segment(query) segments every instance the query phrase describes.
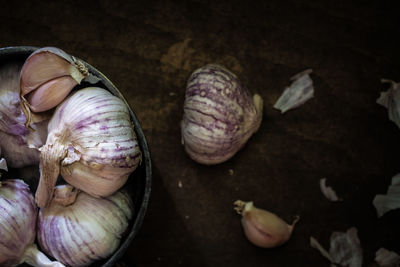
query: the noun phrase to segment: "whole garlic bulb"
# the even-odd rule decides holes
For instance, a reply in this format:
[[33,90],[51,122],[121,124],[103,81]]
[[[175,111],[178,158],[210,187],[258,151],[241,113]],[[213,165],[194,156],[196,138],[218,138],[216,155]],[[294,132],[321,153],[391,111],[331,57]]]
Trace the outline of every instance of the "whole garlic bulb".
[[183,119],[181,123],[182,141],[186,151],[192,159],[199,163],[212,165],[223,162],[232,157],[238,150],[242,148],[253,133],[257,131],[261,123],[263,102],[260,96],[256,94],[252,97],[247,89],[243,87],[236,75],[220,65],[209,64],[193,72],[188,80],[184,105],[184,112]]
[[34,198],[29,189],[28,185],[19,179],[11,179],[0,182],[0,266],[14,266],[26,262],[34,266],[59,267],[63,265],[56,262],[52,262],[42,253],[38,251],[36,245],[33,243],[36,235],[36,230],[37,208],[34,202]]
[[48,137],[45,145],[41,148],[40,161],[41,176],[36,195],[36,201],[39,207],[44,207],[50,202],[59,172],[63,177],[71,185],[96,197],[103,197],[111,195],[124,185],[129,176],[137,167],[141,159],[141,153],[130,117],[129,110],[124,102],[104,89],[95,87],[89,87],[77,91],[58,106],[48,125]]
[[126,230],[132,217],[132,202],[128,194],[123,191],[120,191],[109,197],[102,199],[95,198],[83,192],[78,194],[74,203],[68,206],[59,205],[54,201],[47,207],[40,210],[38,222],[38,240],[39,244],[44,251],[66,265],[71,266],[86,266],[97,260],[103,259],[109,256],[118,248],[122,235]]
[[20,100],[19,75],[22,64],[17,62],[12,62],[0,66],[0,146],[3,150],[3,155],[10,167],[18,168],[39,163],[39,151],[36,149],[44,144],[47,136],[47,120],[32,124],[29,130],[25,126],[26,118],[20,104]]

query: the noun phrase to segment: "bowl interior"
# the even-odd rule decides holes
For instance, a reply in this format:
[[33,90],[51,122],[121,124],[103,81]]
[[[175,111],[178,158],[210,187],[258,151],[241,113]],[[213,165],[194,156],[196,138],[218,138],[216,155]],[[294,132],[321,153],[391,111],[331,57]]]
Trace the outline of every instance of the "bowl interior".
[[[123,100],[128,107],[142,153],[142,162],[130,176],[124,187],[131,195],[134,205],[134,216],[130,223],[126,234],[122,240],[118,249],[108,258],[94,263],[92,266],[113,266],[117,261],[126,251],[139,230],[143,221],[149,198],[151,186],[151,163],[150,156],[146,140],[141,128],[140,124],[132,110],[122,95],[109,79],[94,67],[81,60],[86,66],[92,74],[98,77],[100,81],[94,85],[83,82],[78,88],[89,86],[97,86],[106,89],[116,96]],[[26,58],[34,51],[39,48],[30,46],[19,46],[17,47],[12,47],[0,48],[0,66],[9,62],[19,62],[23,63]],[[18,174],[18,170],[10,170],[2,179],[13,178],[21,178],[19,177],[12,177],[13,174]],[[38,181],[27,180],[33,193],[35,193]]]

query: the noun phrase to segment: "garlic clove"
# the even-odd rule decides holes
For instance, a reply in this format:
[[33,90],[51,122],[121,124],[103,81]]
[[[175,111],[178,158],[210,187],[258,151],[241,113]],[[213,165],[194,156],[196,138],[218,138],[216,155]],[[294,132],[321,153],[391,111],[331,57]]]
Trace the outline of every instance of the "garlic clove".
[[71,76],[79,84],[84,79],[87,74],[87,69],[80,69],[83,64],[81,63],[75,63],[73,58],[60,49],[52,47],[46,47],[37,50],[26,59],[21,71],[21,95],[23,96],[34,90],[36,90],[39,86],[48,81],[62,76]]
[[30,108],[33,112],[40,112],[48,110],[58,105],[69,93],[78,83],[70,76],[62,76],[46,82],[40,86],[34,91],[27,95],[26,100],[29,104]]
[[[69,55],[60,49],[53,47],[45,47],[35,51],[25,61],[20,73],[20,84],[21,106],[27,118],[25,125],[28,126],[39,119],[31,110],[40,112],[48,110],[59,104],[76,85],[81,83],[82,79],[93,77],[89,72],[84,63]],[[29,102],[32,99],[26,99],[28,94],[32,94],[31,98],[34,98],[34,103]],[[95,78],[87,79],[90,82],[98,81]],[[62,77],[70,77],[69,82],[63,78],[58,79]],[[36,96],[33,92],[40,89]],[[56,85],[52,82],[59,82],[62,84]],[[50,99],[44,98],[49,96]]]
[[268,211],[254,207],[253,202],[246,202],[239,200],[234,202],[236,212],[242,215],[242,220],[241,220],[244,232],[250,242],[257,246],[265,248],[272,248],[283,244],[289,239],[293,231],[294,226],[299,219],[298,215],[291,225],[288,224],[276,215]]

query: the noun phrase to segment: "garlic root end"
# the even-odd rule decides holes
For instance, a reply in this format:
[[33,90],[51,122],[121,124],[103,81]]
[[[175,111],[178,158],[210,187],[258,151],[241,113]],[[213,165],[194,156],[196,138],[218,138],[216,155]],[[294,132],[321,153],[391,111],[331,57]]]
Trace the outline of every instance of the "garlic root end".
[[55,190],[54,191],[54,196],[52,200],[52,202],[54,202],[58,204],[63,206],[67,206],[73,204],[75,201],[79,190],[72,186],[67,184],[68,185],[62,185],[56,186]]

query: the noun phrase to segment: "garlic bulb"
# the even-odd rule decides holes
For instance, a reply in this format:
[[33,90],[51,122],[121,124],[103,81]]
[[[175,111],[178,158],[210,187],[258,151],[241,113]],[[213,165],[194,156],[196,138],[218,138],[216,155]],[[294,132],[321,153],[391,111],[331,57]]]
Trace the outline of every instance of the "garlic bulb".
[[245,202],[238,200],[234,202],[236,212],[242,215],[242,225],[246,236],[250,242],[257,246],[265,248],[272,248],[281,245],[287,241],[290,237],[294,228],[294,226],[299,219],[299,217],[296,218],[291,225],[289,225],[275,214],[265,210],[257,208],[253,205],[253,202]]
[[257,131],[261,123],[263,102],[260,96],[255,94],[252,98],[249,91],[242,86],[236,75],[220,65],[209,64],[193,72],[188,80],[184,105],[184,112],[183,119],[181,123],[182,141],[186,151],[192,159],[199,163],[206,164],[215,164],[223,162],[232,157],[239,149],[243,147],[252,134]]
[[33,52],[26,60],[22,68],[20,81],[21,87],[21,94],[24,106],[29,114],[29,109],[35,112],[39,112],[48,110],[59,104],[70,92],[78,84],[88,75],[88,70],[82,62],[69,55],[59,48],[51,47],[44,47]]
[[37,212],[33,196],[30,191],[28,185],[21,180],[17,179],[12,179],[0,182],[0,266],[14,266],[26,262],[34,266],[60,267],[65,266],[57,262],[51,262],[43,253],[39,252],[34,242],[35,236]]
[[38,224],[38,240],[39,244],[44,251],[66,265],[71,266],[86,266],[97,260],[104,259],[113,253],[118,247],[122,236],[128,226],[129,221],[132,217],[132,202],[129,196],[123,190],[107,198],[101,199],[95,198],[83,192],[79,193],[74,203],[68,206],[60,205],[53,201],[49,206],[40,210]]
[[41,175],[39,184],[36,194],[36,201],[39,207],[45,207],[51,199],[56,180],[60,172],[64,179],[70,184],[77,188],[82,190],[95,197],[102,197],[111,195],[124,185],[129,176],[137,167],[141,159],[141,154],[127,107],[124,102],[104,89],[95,87],[89,87],[77,91],[58,106],[48,126],[48,137],[46,143],[41,149],[40,161]]
[[44,144],[47,134],[47,121],[45,120],[31,125],[30,129],[25,127],[26,118],[20,106],[19,87],[19,74],[22,64],[18,63],[10,63],[0,66],[0,146],[3,151],[3,155],[7,160],[8,166],[18,168],[39,163],[39,151],[36,149]]

